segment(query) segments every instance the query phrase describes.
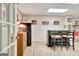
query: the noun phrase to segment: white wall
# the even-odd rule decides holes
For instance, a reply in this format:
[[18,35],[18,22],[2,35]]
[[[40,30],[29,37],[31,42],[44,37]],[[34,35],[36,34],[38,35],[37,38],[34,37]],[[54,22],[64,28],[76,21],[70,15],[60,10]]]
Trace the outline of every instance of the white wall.
[[[66,19],[66,17],[62,16],[26,16],[26,18],[27,22],[31,22],[33,20],[37,20],[37,24],[36,25],[32,25],[32,41],[46,41],[47,37],[47,30],[63,30],[64,28],[63,24],[65,23]],[[42,21],[49,21],[49,25],[42,25]],[[59,25],[54,25],[53,22],[57,20],[58,21],[60,21]]]

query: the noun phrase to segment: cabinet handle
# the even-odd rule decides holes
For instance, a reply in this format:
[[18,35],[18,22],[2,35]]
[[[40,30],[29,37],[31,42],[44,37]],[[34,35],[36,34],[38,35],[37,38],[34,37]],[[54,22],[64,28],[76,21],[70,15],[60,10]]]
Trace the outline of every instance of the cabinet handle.
[[20,39],[21,38],[17,36],[16,39]]
[[11,36],[11,39],[13,39],[13,36]]

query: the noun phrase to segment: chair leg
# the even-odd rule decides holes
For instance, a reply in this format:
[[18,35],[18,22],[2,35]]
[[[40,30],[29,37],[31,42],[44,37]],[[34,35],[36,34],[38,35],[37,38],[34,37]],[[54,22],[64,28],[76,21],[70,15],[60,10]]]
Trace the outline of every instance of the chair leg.
[[55,50],[55,37],[54,39],[54,52]]
[[75,50],[74,45],[74,38],[72,43],[73,45],[73,50]]
[[67,49],[68,51],[68,46],[69,42],[68,41],[68,37],[67,40]]
[[62,38],[61,43],[61,49],[62,51],[63,40]]

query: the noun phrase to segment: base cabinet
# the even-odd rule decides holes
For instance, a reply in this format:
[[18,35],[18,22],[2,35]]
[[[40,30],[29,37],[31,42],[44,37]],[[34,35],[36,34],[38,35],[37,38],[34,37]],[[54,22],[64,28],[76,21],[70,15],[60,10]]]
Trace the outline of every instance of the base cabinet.
[[20,32],[16,35],[18,36],[17,43],[17,56],[22,56],[26,55],[26,47],[27,45],[26,44],[27,40],[26,35],[27,37],[27,32]]

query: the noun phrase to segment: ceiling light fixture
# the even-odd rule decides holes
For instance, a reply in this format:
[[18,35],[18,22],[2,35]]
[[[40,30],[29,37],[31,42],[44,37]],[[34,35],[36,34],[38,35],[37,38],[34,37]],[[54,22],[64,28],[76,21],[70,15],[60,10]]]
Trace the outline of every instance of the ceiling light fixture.
[[59,13],[63,13],[69,10],[67,9],[56,9],[50,8],[49,7],[48,12]]
[[75,5],[79,4],[79,3],[68,3],[66,4],[71,4]]

